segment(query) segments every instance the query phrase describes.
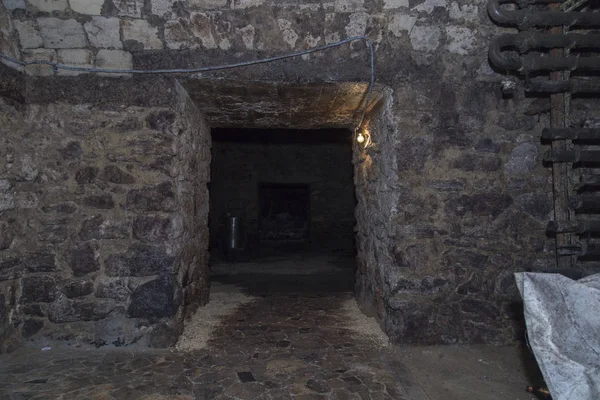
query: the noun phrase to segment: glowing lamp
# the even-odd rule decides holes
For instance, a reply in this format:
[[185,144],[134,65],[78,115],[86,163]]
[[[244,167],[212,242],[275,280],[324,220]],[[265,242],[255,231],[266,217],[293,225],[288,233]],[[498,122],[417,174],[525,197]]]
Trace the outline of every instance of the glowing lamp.
[[360,142],[360,144],[364,143],[365,139],[365,137],[362,132],[360,132],[357,137],[356,139],[359,144]]

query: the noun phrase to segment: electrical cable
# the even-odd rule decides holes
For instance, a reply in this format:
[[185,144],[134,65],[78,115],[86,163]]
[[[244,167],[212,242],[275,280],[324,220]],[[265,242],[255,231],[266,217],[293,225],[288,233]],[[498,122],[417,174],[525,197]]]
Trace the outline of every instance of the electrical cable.
[[17,65],[24,67],[31,65],[49,65],[56,73],[59,69],[71,71],[90,73],[139,74],[189,74],[239,68],[288,59],[326,50],[356,41],[363,41],[366,43],[370,59],[370,79],[365,98],[365,102],[359,122],[356,129],[358,130],[362,125],[365,119],[374,85],[375,78],[374,59],[374,52],[372,43],[366,36],[355,36],[340,41],[302,51],[260,59],[229,64],[183,69],[152,69],[148,70],[130,69],[110,69],[91,67],[76,67],[48,61],[40,60],[22,61],[6,55],[0,52],[0,58]]

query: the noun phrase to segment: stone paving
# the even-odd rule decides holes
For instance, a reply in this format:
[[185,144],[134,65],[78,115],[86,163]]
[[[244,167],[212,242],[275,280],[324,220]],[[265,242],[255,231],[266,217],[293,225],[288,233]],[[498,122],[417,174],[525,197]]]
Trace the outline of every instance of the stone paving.
[[4,357],[0,366],[0,398],[5,399],[270,399],[409,399],[407,394],[381,348],[374,342],[365,337],[360,337],[348,326],[349,322],[341,311],[342,303],[352,298],[352,294],[342,293],[326,294],[264,295],[226,318],[218,329],[214,332],[205,349],[191,352],[180,352],[172,350],[150,351],[119,349],[92,349],[82,350],[57,348],[46,352],[23,350]]

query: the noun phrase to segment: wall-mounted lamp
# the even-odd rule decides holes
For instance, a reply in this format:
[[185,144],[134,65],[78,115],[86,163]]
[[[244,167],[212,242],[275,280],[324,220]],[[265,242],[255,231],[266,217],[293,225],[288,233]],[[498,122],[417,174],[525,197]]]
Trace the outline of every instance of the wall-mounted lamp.
[[365,139],[365,136],[361,133],[363,132],[359,132],[357,137],[356,139],[359,144],[360,144],[364,143]]
[[365,130],[358,131],[356,135],[356,140],[359,144],[364,146],[365,148],[368,147],[371,142],[370,137],[370,133],[369,131],[365,129]]

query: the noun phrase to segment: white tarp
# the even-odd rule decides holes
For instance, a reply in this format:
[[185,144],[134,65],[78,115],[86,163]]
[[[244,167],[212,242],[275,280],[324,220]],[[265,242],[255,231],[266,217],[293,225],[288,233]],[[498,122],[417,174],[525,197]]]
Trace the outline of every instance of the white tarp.
[[575,281],[558,274],[538,273],[515,273],[517,284],[524,302],[524,312],[529,341],[550,392],[553,400],[600,400],[600,273]]

